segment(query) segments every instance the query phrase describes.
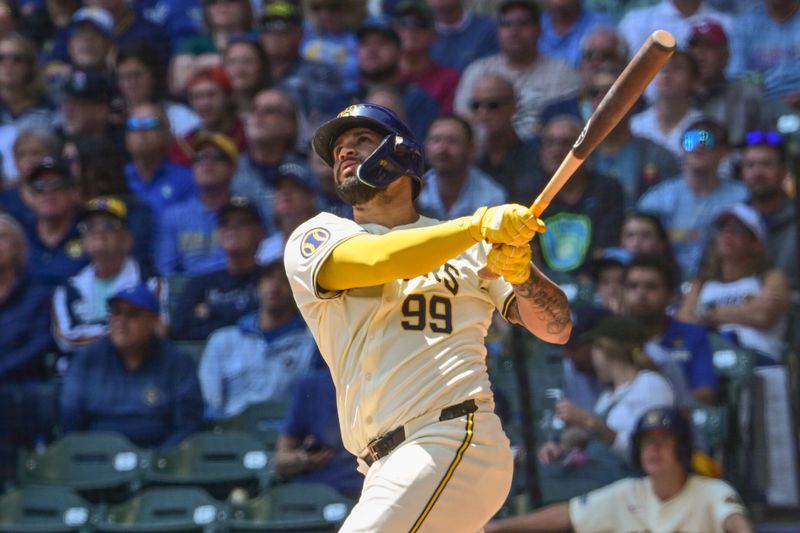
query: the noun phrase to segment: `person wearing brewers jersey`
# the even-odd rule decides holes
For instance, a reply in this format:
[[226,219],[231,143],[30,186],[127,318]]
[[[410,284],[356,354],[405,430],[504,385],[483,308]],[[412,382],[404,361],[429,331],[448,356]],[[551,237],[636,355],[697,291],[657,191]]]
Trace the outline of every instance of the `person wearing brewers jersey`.
[[496,416],[486,368],[484,338],[495,308],[510,322],[521,324],[547,342],[565,343],[571,330],[567,299],[561,290],[530,263],[530,240],[545,227],[526,207],[514,204],[479,208],[474,215],[443,222],[419,216],[412,202],[420,190],[424,163],[421,148],[407,127],[390,110],[370,103],[351,106],[318,129],[313,138],[314,151],[332,168],[338,193],[353,206],[354,222],[323,212],[297,228],[286,243],[285,262],[295,298],[331,371],[336,390],[341,432],[345,448],[356,456],[360,471],[366,475],[361,497],[342,527],[342,532],[474,532],[480,530],[502,505],[511,486],[512,460],[509,443]]
[[746,515],[746,511],[736,491],[724,481],[693,474],[692,430],[690,422],[679,410],[671,407],[656,407],[645,412],[638,421],[633,437],[632,450],[632,462],[647,475],[641,478],[626,478],[566,502],[557,503],[531,513],[494,522],[487,526],[486,533],[553,533],[571,531],[579,533],[635,533],[645,531],[656,533],[670,533],[679,531],[713,533],[753,533],[753,528]]

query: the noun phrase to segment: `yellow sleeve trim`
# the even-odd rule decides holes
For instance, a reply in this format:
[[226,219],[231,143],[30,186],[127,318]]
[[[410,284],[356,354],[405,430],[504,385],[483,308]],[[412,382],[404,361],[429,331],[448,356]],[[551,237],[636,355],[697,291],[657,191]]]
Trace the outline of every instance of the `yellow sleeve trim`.
[[508,313],[511,306],[516,300],[516,295],[513,291],[506,299],[503,306],[502,312],[502,316],[508,321]]

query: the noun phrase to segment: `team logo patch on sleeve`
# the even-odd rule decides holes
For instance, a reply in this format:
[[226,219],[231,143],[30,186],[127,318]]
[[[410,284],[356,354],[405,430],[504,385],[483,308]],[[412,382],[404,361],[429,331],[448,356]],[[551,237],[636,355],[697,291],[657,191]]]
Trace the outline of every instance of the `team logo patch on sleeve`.
[[323,246],[330,238],[331,234],[326,228],[313,228],[306,232],[302,239],[300,247],[301,254],[304,258],[308,258],[315,254],[319,248]]

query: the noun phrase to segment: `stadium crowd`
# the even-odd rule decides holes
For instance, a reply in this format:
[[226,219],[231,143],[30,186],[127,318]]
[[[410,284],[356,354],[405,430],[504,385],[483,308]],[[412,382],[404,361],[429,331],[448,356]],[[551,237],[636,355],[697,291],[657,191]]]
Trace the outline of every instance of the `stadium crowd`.
[[[559,387],[549,396],[550,410],[536,405],[536,447],[524,441],[518,462],[535,461],[543,487],[554,480],[590,480],[590,490],[640,471],[640,417],[652,409],[674,407],[670,420],[701,408],[738,407],[714,354],[721,343],[752,358],[752,366],[790,369],[800,294],[795,177],[800,139],[800,0],[0,0],[0,483],[13,487],[17,452],[51,443],[71,431],[116,431],[140,447],[166,449],[201,429],[262,402],[281,402],[287,409],[275,450],[274,474],[285,481],[328,483],[348,497],[358,497],[361,479],[339,436],[332,380],[292,298],[282,259],[285,240],[298,225],[322,210],[351,217],[351,208],[337,197],[331,169],[308,148],[317,126],[357,101],[384,105],[402,116],[424,148],[428,170],[417,202],[421,213],[441,220],[469,215],[482,205],[533,202],[629,59],[656,28],[674,33],[679,48],[634,107],[562,189],[544,214],[548,230],[532,244],[536,264],[570,291],[575,327],[569,344],[557,349]],[[691,445],[709,460],[694,470],[730,479],[718,450],[698,432]],[[497,384],[496,393],[509,429],[520,425],[519,391]],[[559,527],[591,531],[578,500],[556,509]],[[486,365],[513,349],[510,330],[498,323]],[[58,384],[51,406],[41,402],[43,386]],[[736,485],[747,498],[759,499],[746,485]]]

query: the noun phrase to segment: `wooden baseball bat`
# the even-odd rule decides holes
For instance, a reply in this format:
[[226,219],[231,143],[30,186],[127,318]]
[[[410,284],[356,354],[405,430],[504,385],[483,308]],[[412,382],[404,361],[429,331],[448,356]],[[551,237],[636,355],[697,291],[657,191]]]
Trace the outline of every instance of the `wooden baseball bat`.
[[568,154],[530,208],[539,217],[564,185],[584,161],[615,127],[636,102],[657,73],[668,61],[676,47],[676,40],[672,34],[663,30],[657,30],[651,34],[614,83],[590,118]]

